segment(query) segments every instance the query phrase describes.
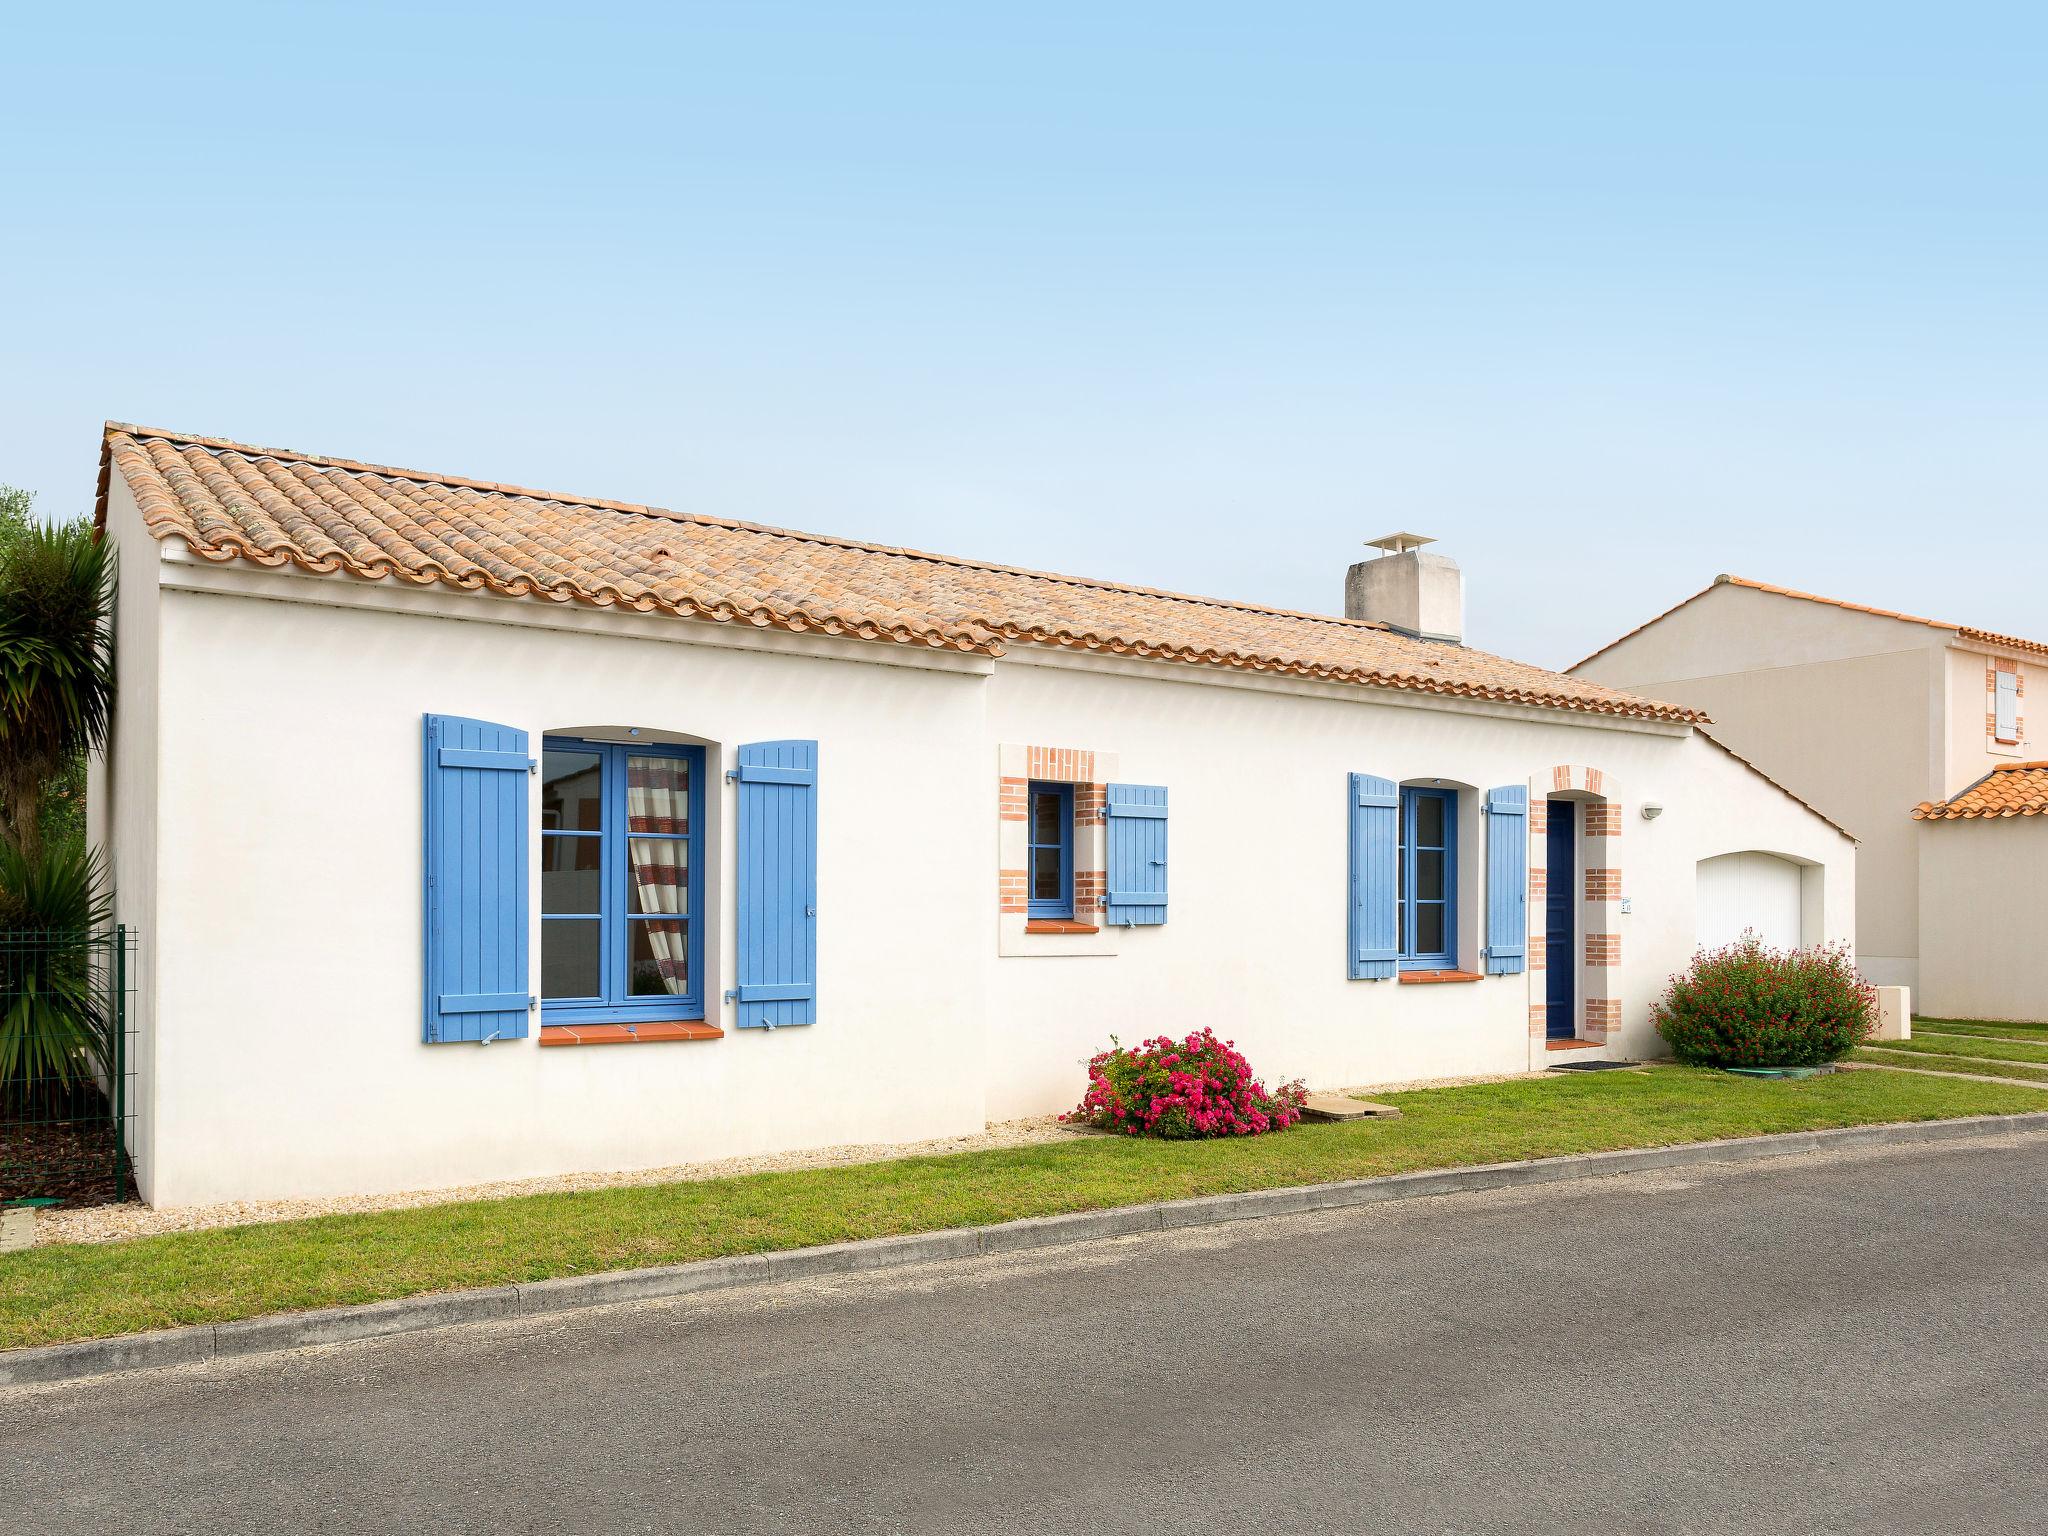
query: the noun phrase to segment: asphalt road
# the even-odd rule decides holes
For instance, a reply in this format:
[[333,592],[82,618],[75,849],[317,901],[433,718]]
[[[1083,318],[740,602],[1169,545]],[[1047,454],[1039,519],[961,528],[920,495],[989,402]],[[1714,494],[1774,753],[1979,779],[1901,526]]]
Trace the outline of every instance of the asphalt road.
[[1446,1198],[503,1324],[61,1386],[0,1390],[0,1531],[31,1536],[159,1532],[1371,1532],[2038,1532],[2047,1527],[2048,1135],[2018,1140],[1813,1157]]

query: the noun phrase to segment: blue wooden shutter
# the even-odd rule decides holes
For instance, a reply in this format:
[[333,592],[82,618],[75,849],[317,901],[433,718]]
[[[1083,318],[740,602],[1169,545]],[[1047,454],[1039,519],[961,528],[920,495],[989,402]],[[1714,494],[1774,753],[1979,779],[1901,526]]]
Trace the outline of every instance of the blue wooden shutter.
[[429,1043],[526,1037],[530,1004],[528,863],[530,758],[525,733],[512,727],[452,716],[425,716],[424,810],[425,832],[425,986],[423,1039]]
[[737,986],[726,993],[737,1005],[736,1025],[743,1028],[812,1024],[816,1018],[817,743],[813,741],[779,741],[740,746],[737,770]]
[[2019,679],[2017,673],[2001,671],[1996,673],[1995,694],[1995,737],[2001,743],[2011,743],[2018,741],[2018,723],[2017,712]]
[[1524,785],[1491,789],[1486,799],[1487,914],[1485,968],[1489,974],[1520,974],[1526,969],[1527,901],[1528,792]]
[[1107,900],[1105,915],[1109,924],[1126,926],[1163,924],[1167,917],[1167,790],[1163,787],[1111,783],[1106,786]]
[[1349,975],[1356,979],[1385,979],[1395,975],[1398,946],[1395,896],[1400,796],[1394,781],[1356,772],[1349,777]]

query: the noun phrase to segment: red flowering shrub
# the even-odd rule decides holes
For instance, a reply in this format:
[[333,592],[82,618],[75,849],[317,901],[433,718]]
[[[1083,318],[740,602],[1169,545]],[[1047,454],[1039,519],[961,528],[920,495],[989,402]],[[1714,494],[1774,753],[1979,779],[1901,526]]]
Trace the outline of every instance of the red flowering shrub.
[[1287,1127],[1299,1119],[1306,1094],[1299,1080],[1270,1091],[1256,1079],[1245,1057],[1206,1028],[1178,1042],[1164,1035],[1127,1050],[1112,1037],[1112,1047],[1089,1062],[1089,1087],[1078,1107],[1061,1118],[1130,1134],[1183,1139],[1259,1134]]
[[1857,973],[1845,945],[1786,950],[1767,948],[1755,933],[1747,932],[1730,946],[1697,952],[1687,973],[1672,978],[1664,999],[1653,1008],[1652,1020],[1680,1063],[1722,1067],[1816,1066],[1840,1058],[1867,1036],[1875,1022],[1876,990]]

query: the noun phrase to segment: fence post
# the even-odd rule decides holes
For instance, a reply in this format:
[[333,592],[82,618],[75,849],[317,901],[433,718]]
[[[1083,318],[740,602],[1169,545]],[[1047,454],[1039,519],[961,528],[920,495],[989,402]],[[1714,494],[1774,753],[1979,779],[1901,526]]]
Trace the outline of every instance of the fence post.
[[112,972],[114,987],[112,1016],[114,1029],[113,1076],[111,1099],[113,1114],[113,1157],[114,1201],[121,1201],[125,1192],[123,1178],[126,1157],[125,1136],[126,967],[127,930],[125,925],[116,925],[114,932],[114,951]]

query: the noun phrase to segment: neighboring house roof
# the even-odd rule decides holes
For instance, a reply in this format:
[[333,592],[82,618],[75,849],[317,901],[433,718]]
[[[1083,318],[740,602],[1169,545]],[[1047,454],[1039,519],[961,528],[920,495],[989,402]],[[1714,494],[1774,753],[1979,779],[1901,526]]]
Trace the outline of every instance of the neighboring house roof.
[[1577,662],[1567,671],[1573,671],[1642,632],[1720,586],[1728,585],[1950,632],[1961,638],[2048,656],[2048,644],[1963,625],[1958,625],[1848,601],[1821,596],[1723,573],[1717,576],[1712,584],[1631,630]]
[[2002,764],[1953,799],[1937,802],[1923,802],[1911,811],[1913,819],[1926,821],[2000,818],[2048,815],[2048,760],[2022,763]]
[[98,515],[103,523],[111,474],[119,470],[156,539],[178,538],[201,558],[497,593],[996,655],[1018,642],[1237,668],[1586,713],[1693,723],[1705,715],[1454,645],[1411,639],[1376,624],[1051,574],[619,502],[584,498],[108,423],[103,438]]

